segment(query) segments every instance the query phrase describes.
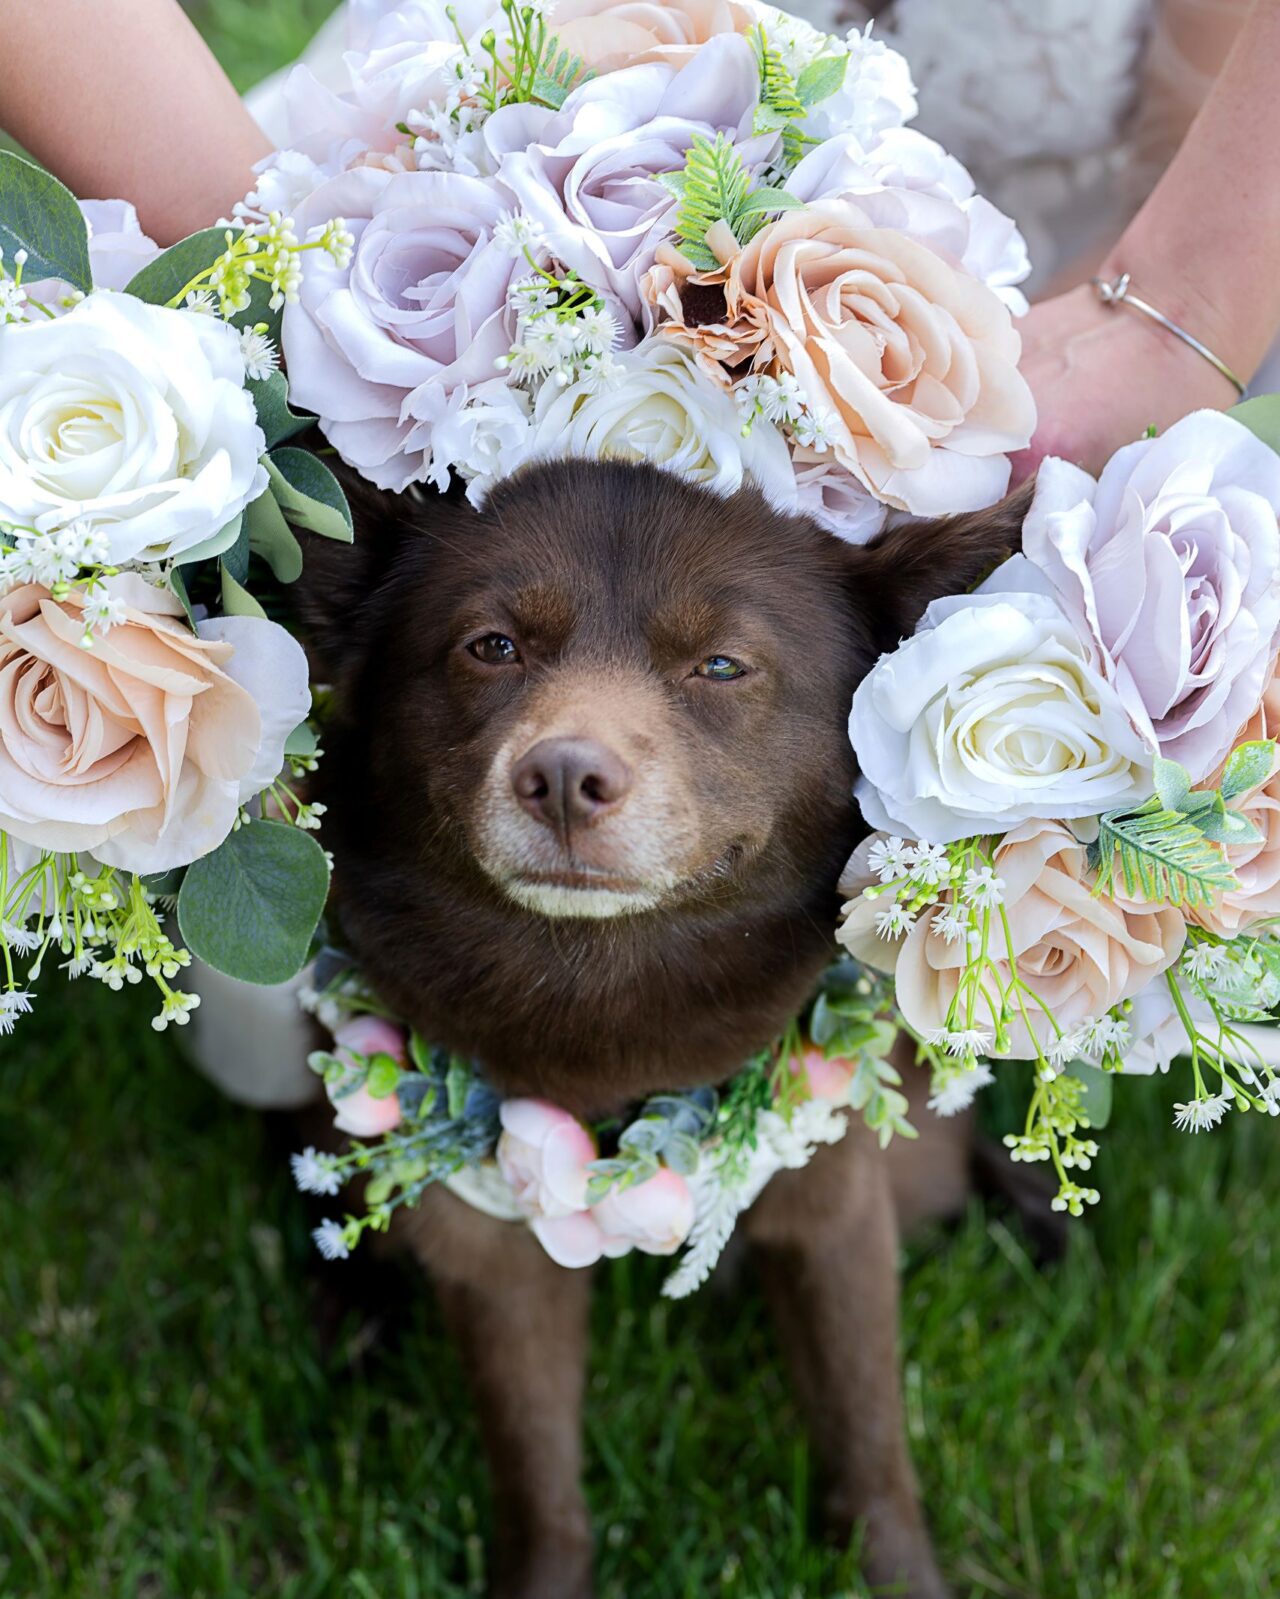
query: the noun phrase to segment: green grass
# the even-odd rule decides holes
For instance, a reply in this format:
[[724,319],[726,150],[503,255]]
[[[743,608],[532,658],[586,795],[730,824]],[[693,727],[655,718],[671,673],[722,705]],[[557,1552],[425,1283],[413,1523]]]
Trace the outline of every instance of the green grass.
[[335,6],[335,0],[186,0],[186,9],[209,42],[237,88],[243,92],[271,72],[295,60]]
[[[8,1044],[0,1147],[0,1591],[7,1599],[244,1596],[452,1599],[481,1591],[486,1510],[472,1415],[424,1285],[405,1271],[395,1334],[350,1363],[367,1330],[354,1321],[327,1355],[315,1332],[308,1217],[256,1115],[223,1102],[146,1023],[146,1006],[81,984],[62,1003],[53,991]],[[1277,1125],[1243,1117],[1196,1141],[1168,1126],[1168,1083],[1137,1083],[1121,1096],[1097,1175],[1105,1197],[1060,1267],[1037,1275],[1015,1236],[976,1208],[958,1232],[913,1247],[904,1288],[909,1431],[942,1559],[960,1594],[1146,1599],[1223,1595],[1251,1599],[1280,1592],[1280,1361]],[[617,1599],[826,1599],[861,1593],[851,1556],[815,1545],[805,1533],[813,1493],[808,1456],[752,1281],[675,1306],[657,1298],[662,1263],[624,1261],[601,1274],[590,1388],[589,1485],[599,1536],[602,1593]]]

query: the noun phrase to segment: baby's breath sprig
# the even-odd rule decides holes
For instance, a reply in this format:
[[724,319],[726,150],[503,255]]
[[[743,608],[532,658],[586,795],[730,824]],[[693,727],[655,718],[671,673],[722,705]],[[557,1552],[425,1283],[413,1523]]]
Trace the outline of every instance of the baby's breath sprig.
[[18,958],[29,959],[24,981],[36,981],[51,950],[64,957],[63,968],[73,977],[89,975],[116,991],[150,978],[161,994],[161,1007],[151,1024],[162,1031],[172,1022],[184,1026],[200,999],[171,987],[171,982],[190,962],[189,952],[175,945],[164,931],[154,895],[138,876],[70,854],[42,852],[28,868],[19,867],[9,835],[0,833],[0,958],[3,968],[0,990],[0,1033],[11,1032],[15,1018],[30,1009],[30,998],[19,977]]
[[120,568],[107,563],[108,546],[105,534],[81,521],[74,521],[61,528],[45,533],[32,526],[0,522],[0,589],[29,582],[47,587],[54,601],[63,602],[77,591],[82,601],[83,632],[79,642],[87,650],[125,618],[125,602],[108,590],[105,579],[117,576]]
[[495,228],[495,240],[515,258],[525,258],[531,274],[512,283],[508,296],[516,314],[516,339],[508,353],[495,361],[498,369],[519,379],[550,380],[561,388],[572,382],[584,382],[595,391],[615,386],[624,370],[612,353],[620,332],[616,321],[606,308],[603,298],[571,271],[558,276],[539,259],[547,254],[547,240],[542,228],[529,217],[516,214],[504,217]]
[[273,311],[296,299],[303,273],[300,257],[309,252],[322,251],[340,267],[348,266],[355,241],[342,218],[330,219],[311,241],[300,243],[292,220],[273,210],[262,222],[245,221],[224,232],[225,251],[210,265],[195,275],[167,303],[169,307],[208,311],[215,299],[219,313],[226,319],[250,308],[253,282],[265,283],[270,289],[269,306]]

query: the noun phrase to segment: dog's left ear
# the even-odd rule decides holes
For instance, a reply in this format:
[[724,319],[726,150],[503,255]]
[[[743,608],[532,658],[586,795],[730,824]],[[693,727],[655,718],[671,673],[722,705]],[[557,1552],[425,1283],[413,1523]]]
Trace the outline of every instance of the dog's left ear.
[[890,651],[912,633],[928,605],[939,597],[967,592],[1020,547],[1022,526],[1034,493],[1034,480],[1028,480],[998,503],[983,510],[925,522],[913,522],[883,533],[866,545],[849,549],[848,566],[851,590],[881,652]]

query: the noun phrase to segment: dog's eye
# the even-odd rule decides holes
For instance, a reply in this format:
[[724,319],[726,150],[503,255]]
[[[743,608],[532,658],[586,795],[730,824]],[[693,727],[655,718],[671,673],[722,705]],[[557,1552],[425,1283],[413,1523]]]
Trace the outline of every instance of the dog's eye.
[[694,675],[716,681],[729,681],[742,677],[747,669],[739,662],[725,655],[713,655],[701,661],[694,670]]
[[477,659],[486,664],[500,666],[518,663],[521,658],[518,648],[512,640],[505,635],[494,632],[482,636],[472,641],[467,647],[470,653]]

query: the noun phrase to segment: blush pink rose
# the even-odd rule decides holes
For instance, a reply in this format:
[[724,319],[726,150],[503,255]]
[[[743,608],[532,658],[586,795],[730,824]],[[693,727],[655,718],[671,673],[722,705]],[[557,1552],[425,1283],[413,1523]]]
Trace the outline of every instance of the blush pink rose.
[[688,1237],[694,1219],[695,1209],[691,1191],[684,1177],[663,1167],[650,1179],[625,1189],[612,1191],[594,1207],[591,1213],[601,1232],[603,1254],[616,1257],[635,1248],[652,1255],[672,1255]]
[[[363,1071],[369,1059],[378,1054],[390,1055],[402,1065],[407,1065],[407,1039],[404,1030],[381,1018],[361,1015],[342,1025],[335,1034],[335,1056],[352,1071]],[[349,1093],[335,1092],[335,1085],[325,1085],[336,1112],[335,1127],[355,1137],[375,1137],[394,1129],[402,1119],[397,1094],[376,1097],[363,1086]]]
[[811,1045],[789,1063],[792,1076],[803,1076],[811,1097],[839,1105],[845,1103],[854,1072],[854,1064],[846,1059],[828,1059],[818,1047]]
[[556,0],[551,25],[562,47],[581,57],[598,76],[646,62],[684,63],[707,41],[719,34],[745,34],[757,19],[750,9],[732,0]]
[[592,1255],[593,1234],[576,1219],[586,1213],[590,1163],[597,1157],[596,1144],[589,1131],[573,1115],[546,1101],[530,1098],[504,1100],[499,1110],[503,1130],[496,1151],[497,1162],[515,1200],[549,1254],[564,1265],[584,1265],[599,1257],[598,1247]]

